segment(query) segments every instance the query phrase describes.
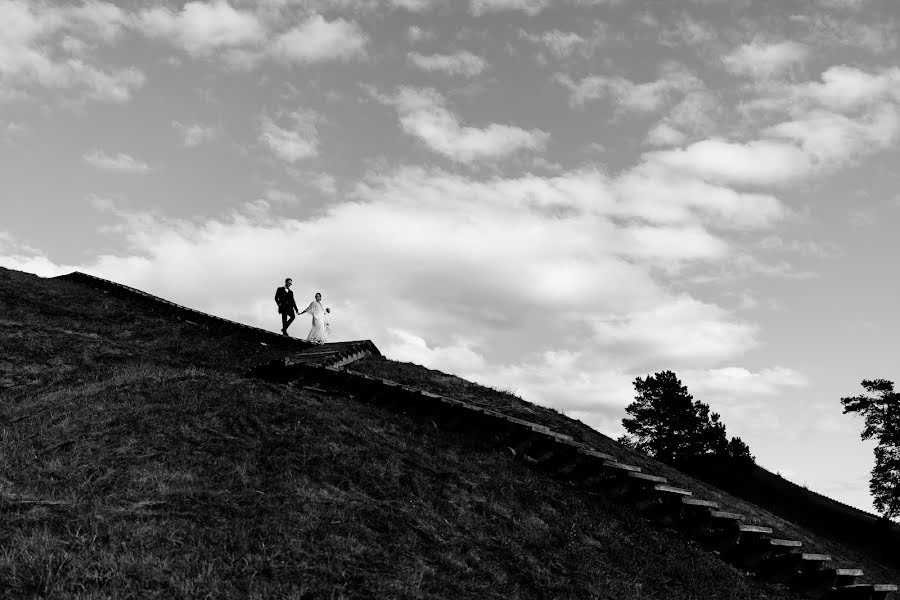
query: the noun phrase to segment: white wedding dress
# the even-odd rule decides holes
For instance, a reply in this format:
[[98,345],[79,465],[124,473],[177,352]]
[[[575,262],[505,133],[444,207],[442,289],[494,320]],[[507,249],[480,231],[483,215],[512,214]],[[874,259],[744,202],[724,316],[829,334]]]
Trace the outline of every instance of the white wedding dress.
[[312,327],[306,340],[314,343],[323,343],[327,342],[328,327],[327,318],[327,314],[324,307],[320,302],[312,301],[305,311],[312,315]]

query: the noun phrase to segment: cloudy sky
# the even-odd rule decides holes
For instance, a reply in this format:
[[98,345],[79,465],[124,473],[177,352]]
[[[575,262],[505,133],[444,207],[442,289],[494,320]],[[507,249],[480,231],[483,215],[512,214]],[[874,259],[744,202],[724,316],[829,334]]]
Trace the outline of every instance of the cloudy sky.
[[[278,331],[273,291],[289,275],[302,306],[319,290],[332,310],[336,339],[372,339],[390,358],[409,360],[514,392],[617,436],[635,376],[673,369],[695,395],[721,414],[730,434],[742,436],[763,466],[844,502],[871,510],[867,486],[872,446],[859,442],[860,421],[841,414],[840,397],[859,393],[861,378],[900,378],[896,361],[898,180],[900,129],[899,6],[892,0],[312,0],[85,1],[0,0],[0,265],[48,276],[81,269],[196,308]],[[305,336],[305,316],[291,330]]]

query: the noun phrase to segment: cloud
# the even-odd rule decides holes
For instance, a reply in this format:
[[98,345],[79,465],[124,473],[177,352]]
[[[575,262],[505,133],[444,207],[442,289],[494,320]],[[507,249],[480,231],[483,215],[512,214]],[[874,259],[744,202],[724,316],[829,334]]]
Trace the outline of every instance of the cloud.
[[614,183],[615,189],[632,216],[667,225],[685,225],[700,222],[716,228],[743,230],[763,230],[774,226],[788,215],[787,208],[775,197],[767,194],[741,193],[730,188],[712,184],[699,177],[658,168],[651,160],[622,174]]
[[71,272],[77,268],[69,265],[59,264],[52,261],[40,251],[22,242],[7,231],[0,230],[0,267],[33,273],[46,277],[51,277]]
[[[617,427],[634,375],[650,368],[713,368],[740,355],[756,343],[756,327],[717,305],[670,289],[671,274],[682,266],[717,265],[731,261],[734,249],[712,227],[768,227],[778,219],[778,201],[764,196],[742,195],[696,180],[664,179],[661,172],[633,170],[629,180],[588,169],[547,176],[473,178],[441,170],[410,167],[370,172],[357,187],[316,215],[301,219],[272,214],[269,202],[249,202],[244,209],[220,217],[186,220],[116,210],[122,224],[106,231],[122,237],[121,254],[101,256],[80,268],[203,310],[274,330],[278,326],[268,289],[289,274],[293,276],[301,299],[321,290],[332,309],[337,339],[371,339],[392,358],[413,361],[498,386],[513,388],[530,400],[550,405],[607,430]],[[39,255],[0,256],[0,262],[47,272],[60,269]],[[221,278],[221,265],[228,265],[229,277]],[[303,240],[304,252],[297,252],[297,240]]]
[[674,146],[681,145],[686,139],[686,134],[670,124],[666,122],[660,122],[649,131],[646,139],[646,143],[652,146]]
[[532,34],[525,31],[520,31],[520,36],[532,42],[541,44],[557,58],[566,58],[577,52],[588,54],[591,47],[591,43],[580,35],[574,32],[568,32],[557,29],[553,29],[544,32],[539,35]]
[[183,145],[189,147],[193,147],[210,140],[214,138],[216,134],[215,128],[202,125],[196,122],[188,123],[182,123],[178,121],[173,121],[172,124],[181,137]]
[[104,69],[93,64],[87,53],[93,43],[108,43],[117,36],[123,25],[125,18],[121,11],[112,5],[100,2],[91,2],[78,6],[56,6],[48,4],[33,4],[11,0],[0,0],[0,22],[4,22],[4,31],[0,38],[0,83],[4,89],[0,94],[10,99],[26,99],[34,88],[75,91],[77,101],[126,102],[146,81],[145,75],[136,68]]
[[452,54],[439,54],[425,55],[415,52],[408,53],[409,59],[418,67],[427,71],[439,71],[451,75],[463,75],[467,77],[473,77],[483,72],[488,66],[484,59],[468,51],[460,51]]
[[534,16],[543,10],[550,4],[550,0],[471,0],[470,9],[473,15],[480,16],[486,13],[506,11],[520,11],[524,12],[530,16]]
[[276,156],[286,162],[292,163],[316,156],[318,152],[318,132],[316,126],[318,116],[312,111],[295,111],[289,115],[288,120],[291,124],[289,128],[283,128],[278,125],[269,117],[263,117],[259,136],[259,140],[271,149]]
[[[521,11],[531,17],[556,4],[551,0],[471,0],[470,11],[474,16],[480,16],[487,13],[513,11]],[[621,4],[621,0],[568,0],[564,2],[560,0],[560,4],[565,4],[577,6],[611,5]]]
[[83,155],[84,160],[94,167],[100,169],[125,173],[140,174],[145,174],[151,170],[148,164],[124,153],[119,153],[112,155],[106,153],[100,150],[95,150]]
[[62,9],[67,17],[67,26],[73,31],[89,39],[99,40],[108,43],[117,39],[131,24],[131,19],[130,15],[117,6],[111,3],[97,0],[87,0],[81,4]]
[[722,61],[728,71],[734,74],[761,79],[775,77],[780,75],[797,65],[802,65],[809,55],[809,50],[805,45],[792,41],[785,41],[774,43],[768,43],[760,41],[754,41],[737,48],[729,54],[722,57]]
[[412,25],[407,30],[406,36],[409,42],[414,44],[422,41],[434,39],[435,35],[433,32],[422,28],[418,26]]
[[631,363],[632,369],[657,364],[681,365],[689,366],[724,360],[737,356],[756,344],[757,327],[734,321],[729,313],[720,307],[702,302],[688,296],[673,296],[644,310],[632,310],[629,314],[602,318],[590,323],[593,333],[593,343],[602,347],[613,348]]
[[645,155],[647,161],[688,173],[706,180],[727,184],[748,185],[778,185],[795,181],[810,174],[814,166],[810,157],[800,149],[791,144],[777,141],[759,140],[742,143],[731,142],[721,139],[709,139],[694,143],[684,148],[652,152]]
[[783,184],[817,173],[831,172],[854,163],[871,154],[895,146],[900,135],[900,94],[896,92],[900,79],[900,69],[890,68],[868,72],[854,67],[836,65],[825,70],[819,79],[799,82],[769,81],[754,86],[756,96],[745,101],[739,109],[746,119],[745,129],[751,129],[763,139],[745,142],[725,142],[720,139],[709,139],[659,157],[666,162],[716,180],[736,183]]
[[673,146],[680,145],[687,141],[689,137],[713,134],[720,126],[718,122],[724,112],[721,101],[717,95],[705,89],[700,88],[687,92],[648,133],[646,143],[653,146]]
[[192,55],[206,56],[219,49],[250,46],[258,44],[265,38],[266,28],[252,12],[235,9],[225,0],[211,0],[210,2],[196,1],[187,2],[179,11],[174,11],[163,5],[141,10],[136,19],[136,26],[145,36],[164,39]]
[[854,10],[858,10],[869,4],[871,0],[817,0],[818,4],[827,8],[834,8]]
[[538,129],[527,130],[509,125],[491,124],[483,128],[463,126],[456,115],[447,108],[445,99],[435,90],[401,87],[393,98],[384,99],[396,108],[404,131],[420,140],[433,151],[457,162],[470,163],[480,160],[495,160],[505,158],[520,151],[543,149],[550,135]]
[[348,60],[361,55],[369,39],[355,22],[339,18],[329,21],[317,13],[309,17],[298,25],[279,35],[272,44],[269,52],[281,60],[291,63],[307,64],[331,60]]
[[392,7],[405,9],[410,12],[424,12],[431,9],[435,3],[436,0],[388,0]]
[[765,130],[766,135],[796,142],[817,164],[823,167],[833,168],[844,165],[860,157],[881,149],[893,146],[900,134],[900,108],[895,104],[884,104],[859,119],[852,119],[845,116],[827,111],[815,110],[795,120],[780,123]]
[[869,73],[853,67],[838,65],[829,68],[822,73],[820,82],[815,81],[797,85],[784,91],[801,100],[812,101],[823,107],[840,112],[845,112],[869,107],[887,99],[900,100],[900,95],[896,91],[900,81],[900,68],[894,67],[875,73]]
[[692,46],[703,46],[719,39],[719,35],[715,27],[708,23],[696,20],[688,15],[684,15],[672,26],[661,31],[659,38],[662,45],[667,46],[677,46],[681,45]]
[[457,340],[451,345],[430,348],[424,339],[412,333],[396,329],[388,329],[388,340],[384,347],[383,352],[389,355],[395,360],[415,363],[431,368],[438,368],[462,376],[463,374],[482,371],[486,365],[486,361],[483,355],[474,350],[463,340]]
[[806,30],[801,36],[807,44],[828,48],[851,48],[860,49],[876,54],[896,49],[897,45],[896,35],[897,27],[897,18],[891,15],[872,13],[876,16],[867,23],[817,11],[811,14],[796,14],[791,16],[790,21],[805,26]]
[[654,112],[663,108],[675,95],[702,88],[703,84],[698,78],[678,64],[670,63],[663,66],[660,79],[643,83],[635,83],[621,76],[607,76],[595,75],[585,77],[578,81],[574,81],[567,75],[558,75],[556,80],[569,90],[571,104],[579,106],[596,99],[610,99],[620,109],[631,112]]
[[724,368],[684,372],[684,381],[689,381],[692,392],[701,395],[723,394],[732,397],[761,396],[775,396],[790,388],[801,388],[809,386],[810,382],[807,376],[793,369],[784,367],[771,367],[755,372],[742,367],[724,367]]

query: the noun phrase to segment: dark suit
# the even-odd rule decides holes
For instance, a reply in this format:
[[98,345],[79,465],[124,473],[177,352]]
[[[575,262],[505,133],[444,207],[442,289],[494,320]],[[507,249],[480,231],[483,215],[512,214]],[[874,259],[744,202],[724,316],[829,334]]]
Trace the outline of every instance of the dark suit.
[[299,310],[296,304],[293,293],[289,288],[284,287],[280,287],[276,289],[275,300],[278,307],[278,311],[282,317],[282,332],[286,333],[288,326],[292,323],[295,318],[295,313]]

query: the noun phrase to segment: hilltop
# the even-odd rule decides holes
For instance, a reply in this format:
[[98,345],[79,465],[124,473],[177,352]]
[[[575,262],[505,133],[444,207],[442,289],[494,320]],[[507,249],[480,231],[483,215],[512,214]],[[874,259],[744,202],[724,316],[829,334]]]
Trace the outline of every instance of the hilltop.
[[[583,485],[547,474],[514,450],[441,423],[361,401],[351,392],[302,379],[273,381],[247,377],[248,370],[304,350],[304,344],[200,319],[186,318],[67,279],[45,279],[0,268],[0,597],[114,598],[673,598],[790,599],[798,593],[740,570],[677,529],[640,517],[631,507]],[[772,512],[628,450],[583,424],[510,395],[411,364],[371,356],[346,365],[346,371],[391,380],[539,424],[691,490],[804,543],[805,551],[828,552],[836,566],[863,567],[869,581],[900,582],[900,565],[877,545],[829,528],[827,519],[797,524],[775,514],[778,497],[757,499]],[[802,515],[803,499],[796,499],[790,509]]]

